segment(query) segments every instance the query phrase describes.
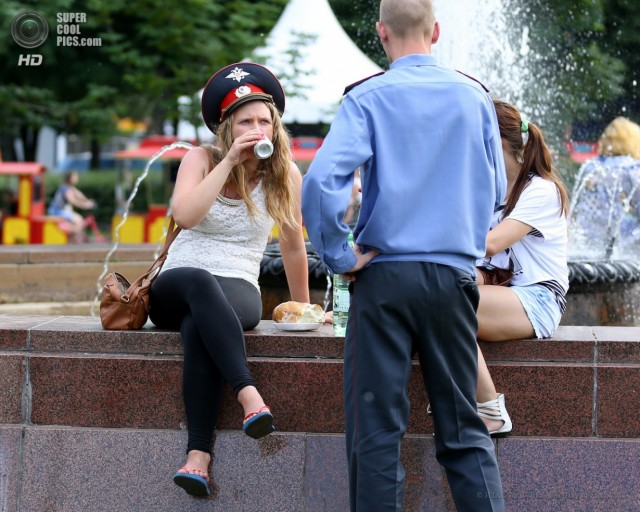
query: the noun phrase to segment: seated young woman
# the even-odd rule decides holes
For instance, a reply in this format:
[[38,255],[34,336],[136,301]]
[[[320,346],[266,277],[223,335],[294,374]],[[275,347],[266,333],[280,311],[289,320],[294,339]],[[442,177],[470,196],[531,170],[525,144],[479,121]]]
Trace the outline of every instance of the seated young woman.
[[[538,126],[526,120],[514,106],[502,100],[494,100],[498,119],[507,176],[507,193],[505,206],[497,215],[497,224],[488,232],[486,258],[480,265],[508,266],[513,274],[507,286],[486,284],[482,270],[477,272],[480,296],[478,311],[478,339],[493,342],[536,337],[540,339],[550,337],[555,333],[566,307],[566,294],[568,290],[567,235],[568,194],[561,178],[553,165],[551,153]],[[504,434],[512,429],[511,421],[505,407],[504,395],[497,393],[481,351],[478,347],[479,367],[477,399],[479,412],[491,434]]]

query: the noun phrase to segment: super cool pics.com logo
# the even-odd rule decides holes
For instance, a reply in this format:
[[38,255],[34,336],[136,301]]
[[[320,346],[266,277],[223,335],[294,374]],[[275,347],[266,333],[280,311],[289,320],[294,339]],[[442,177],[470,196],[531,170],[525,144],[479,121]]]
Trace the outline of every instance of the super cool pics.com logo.
[[[32,50],[41,46],[46,42],[49,35],[49,26],[45,18],[39,12],[27,11],[19,14],[13,19],[11,27],[11,34],[16,44],[28,50]],[[57,47],[71,46],[75,47],[94,46],[102,46],[102,40],[98,37],[82,37],[83,25],[87,20],[87,14],[81,12],[67,13],[56,13],[56,33],[55,42]],[[20,54],[18,60],[18,66],[38,66],[42,64],[43,56],[34,52],[29,54]]]
[[17,15],[14,19],[11,26],[11,33],[13,38],[16,43],[24,48],[31,49],[39,47],[46,41],[49,31],[49,27],[44,17],[38,13],[34,12],[24,12]]

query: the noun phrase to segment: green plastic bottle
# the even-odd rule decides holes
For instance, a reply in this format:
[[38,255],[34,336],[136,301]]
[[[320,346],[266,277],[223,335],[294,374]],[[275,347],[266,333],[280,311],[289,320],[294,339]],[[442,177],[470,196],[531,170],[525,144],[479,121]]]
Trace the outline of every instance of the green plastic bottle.
[[[333,279],[333,326],[334,336],[345,336],[349,312],[350,302],[349,286],[350,280],[346,278],[341,274],[334,274]],[[350,247],[354,248],[353,234],[351,231],[348,236],[348,243]]]

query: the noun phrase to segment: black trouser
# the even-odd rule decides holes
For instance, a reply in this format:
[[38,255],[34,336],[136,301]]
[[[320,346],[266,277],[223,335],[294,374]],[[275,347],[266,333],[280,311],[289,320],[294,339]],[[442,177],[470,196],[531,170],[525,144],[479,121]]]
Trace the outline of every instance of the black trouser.
[[194,268],[168,269],[159,275],[152,285],[150,293],[150,319],[157,327],[180,331],[184,345],[183,391],[189,434],[187,452],[194,449],[210,453],[213,433],[218,416],[224,381],[228,381],[236,394],[246,386],[255,384],[247,363],[243,330],[253,329],[260,321],[262,310],[260,292],[246,280],[217,277],[205,270]]
[[474,276],[452,267],[424,262],[384,262],[373,264],[358,273],[353,284],[344,355],[344,395],[351,512],[398,512],[402,510],[404,471],[399,459],[401,441],[406,431],[410,407],[407,389],[412,366],[412,351],[417,350],[433,413],[437,460],[445,468],[457,510],[471,512],[503,510],[502,487],[493,443],[476,409],[477,368],[476,311],[479,297]]

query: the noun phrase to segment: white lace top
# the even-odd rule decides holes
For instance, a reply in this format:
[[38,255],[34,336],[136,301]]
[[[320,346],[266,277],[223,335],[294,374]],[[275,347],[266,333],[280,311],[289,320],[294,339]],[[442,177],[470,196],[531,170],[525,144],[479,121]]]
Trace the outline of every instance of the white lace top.
[[261,181],[251,193],[251,197],[259,211],[253,219],[250,215],[246,204],[242,199],[235,200],[220,196],[200,223],[191,229],[181,231],[171,246],[162,271],[182,267],[194,267],[204,269],[217,276],[245,279],[259,289],[258,281],[260,270],[260,263],[274,223],[266,208],[266,201]]

